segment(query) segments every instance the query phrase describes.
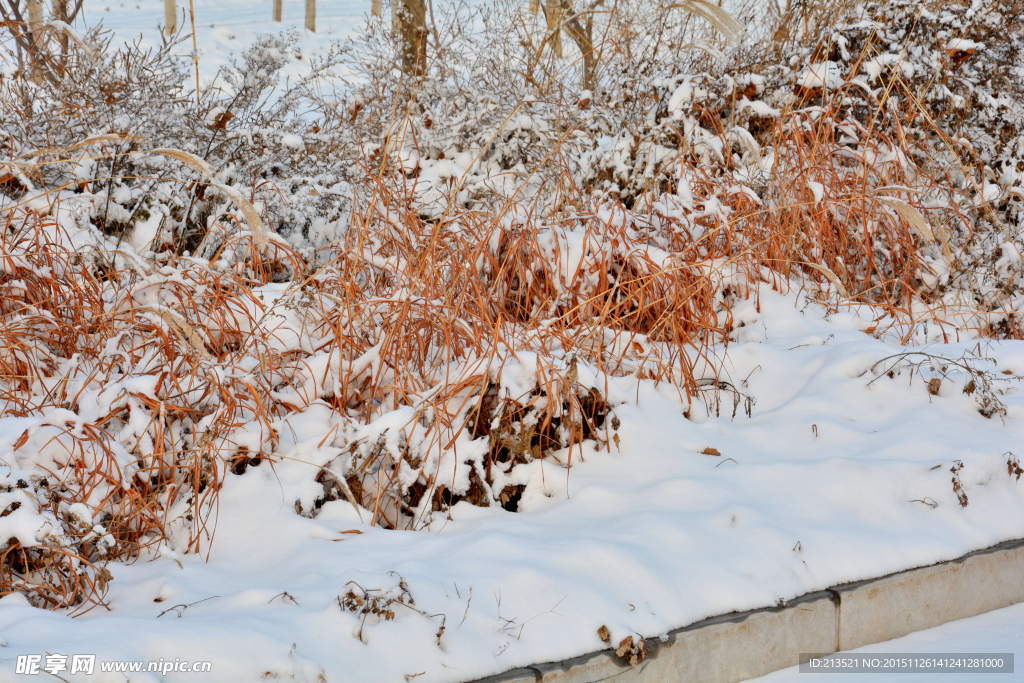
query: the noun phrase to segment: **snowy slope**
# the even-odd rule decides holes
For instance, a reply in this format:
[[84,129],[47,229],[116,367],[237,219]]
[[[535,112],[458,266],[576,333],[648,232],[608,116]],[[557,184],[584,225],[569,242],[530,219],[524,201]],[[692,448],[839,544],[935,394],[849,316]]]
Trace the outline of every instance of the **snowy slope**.
[[[229,477],[220,498],[217,532],[209,559],[166,552],[156,560],[113,566],[108,610],[101,607],[77,618],[31,608],[20,594],[0,598],[0,671],[10,671],[16,655],[47,652],[99,654],[101,659],[210,659],[215,680],[250,680],[258,676],[331,681],[464,681],[535,662],[562,659],[602,648],[597,629],[606,624],[615,643],[631,634],[652,637],[712,615],[766,606],[823,588],[952,558],[1024,534],[1024,484],[1007,475],[1008,450],[1023,456],[1024,404],[1010,375],[1024,372],[1024,343],[933,345],[926,350],[954,359],[971,350],[995,360],[1008,414],[987,419],[978,413],[977,395],[962,392],[965,377],[944,380],[936,396],[928,392],[929,373],[876,374],[869,370],[879,360],[907,349],[863,333],[869,322],[847,313],[832,314],[796,295],[772,292],[766,285],[759,301],[740,302],[734,312],[741,336],[726,356],[730,376],[743,393],[757,399],[749,419],[724,392],[721,416],[703,417],[695,406],[688,421],[680,398],[647,382],[619,384],[620,451],[576,453],[569,472],[546,461],[535,462],[546,494],[522,501],[520,514],[459,503],[448,520],[419,533],[370,528],[347,501],[328,502],[314,520],[295,515],[293,500],[310,478],[301,459],[256,467]],[[392,602],[393,619],[361,618],[338,603],[356,585],[398,599],[403,579],[416,610]],[[282,435],[313,453],[327,428],[309,417]],[[954,459],[963,461],[959,476],[970,502],[959,505],[950,472]],[[16,439],[21,428],[14,427],[0,439]]]

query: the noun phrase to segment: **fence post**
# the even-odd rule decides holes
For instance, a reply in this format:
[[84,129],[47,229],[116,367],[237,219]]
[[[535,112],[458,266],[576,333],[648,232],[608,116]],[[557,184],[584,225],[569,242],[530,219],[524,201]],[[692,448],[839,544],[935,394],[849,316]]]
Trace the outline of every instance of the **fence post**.
[[273,0],[273,21],[278,22],[282,22],[282,0]]
[[316,32],[316,0],[306,0],[305,9],[305,28],[312,32]]
[[176,30],[176,0],[164,0],[165,12],[165,32],[168,36],[174,34]]

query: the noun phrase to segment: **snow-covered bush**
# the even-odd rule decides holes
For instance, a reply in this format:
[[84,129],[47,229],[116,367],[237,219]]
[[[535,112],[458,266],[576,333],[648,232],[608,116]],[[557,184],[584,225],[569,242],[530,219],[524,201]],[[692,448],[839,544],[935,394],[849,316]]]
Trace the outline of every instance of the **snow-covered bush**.
[[[888,308],[905,322],[927,320],[938,339],[961,333],[1017,337],[1023,298],[1015,275],[1022,243],[1020,234],[1021,116],[1020,35],[1000,29],[1017,23],[1024,9],[1019,2],[984,2],[931,10],[918,0],[858,5],[822,28],[767,27],[785,36],[787,59],[766,62],[760,45],[743,44],[723,56],[709,42],[682,44],[687,31],[664,24],[657,40],[635,39],[630,48],[603,55],[604,76],[594,90],[582,90],[575,74],[541,81],[532,74],[544,61],[518,23],[488,18],[479,34],[461,35],[415,88],[387,90],[386,58],[365,74],[369,86],[353,88],[347,109],[364,140],[380,140],[370,146],[378,181],[401,186],[423,217],[441,219],[456,204],[499,213],[510,201],[529,204],[540,214],[585,201],[618,205],[643,223],[668,205],[689,222],[687,234],[651,230],[652,244],[675,253],[682,241],[697,244],[703,258],[742,258],[754,272],[761,266],[789,275],[828,279],[851,299]],[[520,40],[498,40],[504,30]]]
[[932,12],[919,1],[862,4],[823,33],[800,36],[787,62],[767,63],[751,48],[740,48],[709,71],[649,79],[621,97],[649,102],[646,115],[611,123],[618,136],[595,158],[601,188],[631,206],[641,206],[661,188],[674,192],[677,177],[720,178],[720,197],[756,194],[755,207],[731,215],[749,239],[745,244],[773,270],[828,268],[825,275],[841,283],[852,298],[901,310],[914,320],[929,319],[939,336],[968,328],[996,336],[1019,336],[1019,312],[1024,302],[1016,275],[1022,241],[1020,224],[1022,120],[1021,35],[1003,27],[1019,25],[1024,6],[1016,2],[976,2],[968,7],[944,7]]
[[[235,188],[257,206],[265,221],[282,237],[312,235],[320,241],[330,238],[347,211],[351,189],[325,151],[335,137],[317,134],[315,123],[310,124],[311,89],[342,57],[333,50],[310,61],[310,76],[282,87],[281,68],[297,58],[293,35],[263,36],[218,76],[218,82],[203,90],[197,104],[187,62],[173,56],[174,40],[157,50],[144,50],[133,44],[112,50],[103,33],[96,29],[88,37],[97,45],[95,53],[83,53],[69,65],[59,86],[39,87],[11,78],[0,85],[4,100],[17,104],[20,116],[6,118],[0,138],[12,159],[30,159],[46,154],[46,164],[13,166],[5,177],[9,189],[19,198],[57,191],[74,202],[79,227],[91,226],[143,252],[173,245],[174,252],[193,251],[230,209],[233,200],[219,185]],[[148,152],[166,148],[194,155],[216,170],[213,180],[166,155]],[[97,145],[82,144],[97,139]]]

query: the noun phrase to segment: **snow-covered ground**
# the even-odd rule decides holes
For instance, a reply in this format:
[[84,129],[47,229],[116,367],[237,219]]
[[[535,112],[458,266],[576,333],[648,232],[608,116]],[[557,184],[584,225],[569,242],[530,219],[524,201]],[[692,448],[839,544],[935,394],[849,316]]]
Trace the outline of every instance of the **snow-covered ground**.
[[[297,47],[306,55],[314,54],[327,48],[332,42],[349,36],[365,22],[371,11],[371,0],[323,0],[317,4],[316,31],[311,33],[304,28],[305,4],[302,0],[283,0],[281,23],[272,20],[272,0],[197,0],[193,3],[201,79],[205,82],[214,78],[221,67],[230,62],[231,57],[247,47],[258,34],[294,30],[298,32]],[[162,39],[159,27],[164,25],[164,3],[160,0],[138,0],[134,2],[102,1],[85,3],[81,18],[86,26],[102,25],[113,32],[114,39],[121,42],[140,41],[143,46],[159,46]],[[178,0],[178,23],[187,39],[181,46],[180,52],[187,55],[192,49],[188,0]],[[298,61],[286,74],[297,75],[304,73],[304,64]]]
[[[324,431],[305,422],[280,432],[307,456],[249,469],[243,476],[230,475],[220,497],[216,534],[209,558],[166,551],[156,560],[113,566],[107,610],[101,607],[77,618],[32,608],[19,593],[0,599],[0,670],[10,672],[19,653],[95,653],[108,660],[184,659],[213,661],[213,679],[375,680],[464,681],[531,663],[562,659],[603,648],[597,629],[607,625],[615,643],[629,635],[652,637],[709,616],[766,606],[821,588],[953,558],[1024,534],[1024,486],[1008,474],[1008,451],[1019,452],[1024,430],[1024,403],[1010,374],[1024,372],[1024,343],[935,345],[910,349],[865,334],[871,322],[845,312],[834,314],[794,293],[782,294],[763,288],[758,314],[754,298],[733,310],[740,335],[726,357],[731,382],[757,401],[748,419],[742,399],[734,419],[732,395],[723,392],[721,417],[704,417],[695,405],[688,420],[683,402],[668,389],[622,381],[608,391],[619,396],[620,451],[575,453],[571,470],[535,461],[544,494],[522,500],[519,513],[459,503],[448,520],[416,532],[371,528],[347,501],[328,502],[315,520],[296,515],[293,503],[310,485],[309,467]],[[953,359],[972,351],[991,358],[977,365],[994,372],[1007,412],[1004,420],[979,415],[978,393],[963,393],[968,377],[951,375],[932,396],[928,366],[888,377],[878,360],[908,350],[924,350]],[[356,585],[400,601],[387,606],[395,618],[361,617],[339,605]],[[950,470],[957,459],[968,506],[959,505]],[[3,422],[0,442],[11,443],[23,429]]]
[[798,667],[782,670],[754,680],[764,683],[778,683],[816,681],[825,682],[867,680],[879,683],[931,683],[936,680],[954,680],[958,683],[1007,683],[1024,681],[1024,603],[912,634],[905,637],[857,649],[850,653],[1013,653],[1015,657],[1014,673],[962,674],[939,676],[932,674],[899,673],[862,675],[838,674],[815,674],[812,678],[798,672]]

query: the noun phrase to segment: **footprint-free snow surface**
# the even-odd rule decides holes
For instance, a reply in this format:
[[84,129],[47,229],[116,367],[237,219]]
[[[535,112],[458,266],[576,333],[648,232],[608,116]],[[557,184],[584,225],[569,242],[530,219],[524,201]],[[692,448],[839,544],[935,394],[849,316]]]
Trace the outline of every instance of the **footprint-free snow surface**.
[[[614,643],[630,635],[649,638],[713,615],[768,606],[825,587],[930,564],[1024,535],[1024,484],[1010,473],[1024,437],[1024,408],[1016,376],[1024,373],[1024,343],[977,341],[906,346],[872,336],[873,321],[845,311],[833,313],[795,293],[777,293],[764,285],[760,297],[735,304],[736,339],[725,356],[719,415],[687,402],[670,386],[624,379],[607,391],[618,398],[619,450],[574,452],[569,471],[549,459],[536,461],[519,513],[459,503],[422,531],[392,531],[368,525],[369,514],[343,500],[326,503],[314,519],[296,515],[294,501],[308,494],[318,445],[329,428],[330,407],[307,409],[282,435],[282,449],[296,456],[228,476],[219,500],[216,534],[208,557],[164,552],[129,565],[113,564],[107,604],[76,617],[32,608],[20,593],[0,598],[0,680],[10,676],[18,654],[96,654],[100,660],[210,660],[213,672],[204,680],[465,681],[532,663],[563,659],[603,648],[597,629],[607,625]],[[361,617],[341,607],[354,585],[415,605],[389,604],[393,618]],[[23,428],[0,418],[0,447],[9,448]],[[195,674],[133,675],[131,680],[195,680]],[[98,674],[76,680],[123,680],[123,674]],[[747,417],[747,397],[757,400]]]

